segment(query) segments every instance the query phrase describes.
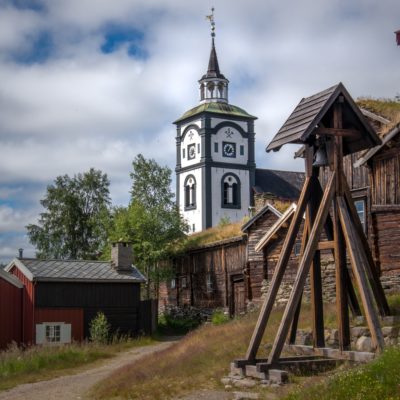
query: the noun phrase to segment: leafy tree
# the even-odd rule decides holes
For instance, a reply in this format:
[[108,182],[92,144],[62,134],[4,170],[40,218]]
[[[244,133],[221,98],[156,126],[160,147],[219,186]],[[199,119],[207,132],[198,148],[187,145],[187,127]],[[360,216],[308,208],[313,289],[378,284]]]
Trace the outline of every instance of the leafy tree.
[[31,224],[27,226],[29,240],[37,249],[37,258],[85,259],[92,259],[97,257],[107,239],[106,227],[109,223],[110,211],[109,181],[106,174],[92,168],[87,172],[76,175],[72,178],[67,175],[57,177],[52,185],[48,185],[46,196],[40,202],[46,211],[40,214],[38,224]]
[[173,251],[175,243],[184,237],[187,230],[187,225],[182,218],[173,199],[174,195],[171,189],[171,170],[167,167],[162,167],[153,159],[146,160],[140,153],[133,161],[133,171],[130,176],[133,180],[131,195],[131,202],[127,208],[118,208],[114,209],[109,237],[111,241],[123,239],[132,242],[135,256],[135,263],[148,278],[147,291],[147,298],[151,297],[151,288],[157,295],[159,281],[164,278],[167,271],[161,264]]

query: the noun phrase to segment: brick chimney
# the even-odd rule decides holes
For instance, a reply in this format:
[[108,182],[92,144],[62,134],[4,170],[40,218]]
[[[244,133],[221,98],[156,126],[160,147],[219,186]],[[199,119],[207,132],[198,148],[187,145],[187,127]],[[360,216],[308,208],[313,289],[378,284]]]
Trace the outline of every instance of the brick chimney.
[[124,271],[131,270],[132,265],[133,261],[133,252],[131,244],[128,242],[119,241],[112,243],[111,254],[111,266],[118,271]]

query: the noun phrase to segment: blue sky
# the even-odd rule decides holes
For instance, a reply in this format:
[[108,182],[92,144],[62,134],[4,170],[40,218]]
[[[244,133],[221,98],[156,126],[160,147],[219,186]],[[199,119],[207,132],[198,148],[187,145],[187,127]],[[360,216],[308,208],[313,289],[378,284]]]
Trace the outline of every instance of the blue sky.
[[271,0],[235,1],[228,0],[204,1],[170,0],[29,0],[0,1],[0,261],[8,262],[22,246],[27,256],[35,254],[25,235],[25,226],[36,221],[41,210],[39,201],[44,196],[47,186],[58,175],[82,172],[94,167],[107,173],[111,181],[111,196],[115,205],[126,205],[129,198],[131,161],[139,152],[175,169],[175,127],[170,123],[198,102],[197,80],[205,73],[210,47],[210,31],[206,16],[214,5],[217,27],[216,45],[221,71],[230,81],[230,101],[256,116],[256,159],[258,167],[302,170],[302,164],[293,160],[293,147],[267,155],[263,149],[300,99],[342,81],[353,96],[393,97],[400,93],[400,48],[396,46],[393,32],[400,28],[400,8],[397,0],[323,0],[275,1]]

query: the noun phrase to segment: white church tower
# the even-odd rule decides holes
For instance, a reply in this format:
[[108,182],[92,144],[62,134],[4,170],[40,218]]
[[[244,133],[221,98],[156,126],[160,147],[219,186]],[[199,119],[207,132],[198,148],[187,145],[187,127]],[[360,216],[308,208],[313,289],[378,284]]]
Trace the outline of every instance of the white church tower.
[[184,217],[190,225],[190,232],[197,232],[216,225],[220,222],[221,218],[228,218],[232,223],[241,220],[244,216],[249,214],[249,207],[253,206],[252,189],[255,179],[255,171],[254,146],[255,141],[254,124],[255,117],[228,102],[228,86],[229,82],[220,71],[215,46],[215,26],[213,14],[208,17],[211,21],[212,33],[211,51],[207,71],[199,81],[200,87],[200,104],[186,112],[175,123],[177,127],[176,145],[177,151],[176,174],[177,192],[177,203]]

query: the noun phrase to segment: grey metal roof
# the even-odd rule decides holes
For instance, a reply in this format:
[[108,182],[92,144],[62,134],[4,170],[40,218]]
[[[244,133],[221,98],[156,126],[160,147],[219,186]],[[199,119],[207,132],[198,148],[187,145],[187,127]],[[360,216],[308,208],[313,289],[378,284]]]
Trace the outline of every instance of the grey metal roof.
[[303,172],[287,171],[282,171],[266,169],[257,169],[255,171],[255,184],[253,189],[256,194],[261,193],[269,193],[279,198],[289,200],[298,200],[305,179],[305,175]]
[[224,75],[220,73],[219,65],[216,51],[215,47],[214,38],[212,40],[212,47],[211,49],[208,67],[207,73],[200,79],[212,78],[215,78],[226,79]]
[[339,96],[343,96],[344,100],[343,111],[343,129],[357,129],[361,134],[355,138],[344,138],[344,154],[354,153],[354,152],[380,144],[380,140],[373,129],[369,124],[354,101],[349,94],[342,83],[340,83],[323,91],[309,97],[303,98],[283,125],[267,147],[266,151],[274,150],[275,151],[279,150],[282,145],[289,143],[296,143],[301,144],[306,143],[310,136],[318,125],[322,127],[327,127],[331,126],[333,105]]
[[18,259],[31,273],[34,280],[41,281],[108,281],[131,282],[146,282],[144,276],[134,267],[129,271],[118,271],[111,266],[111,262],[95,261],[67,260],[43,260],[26,258]]

